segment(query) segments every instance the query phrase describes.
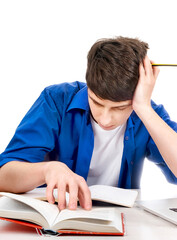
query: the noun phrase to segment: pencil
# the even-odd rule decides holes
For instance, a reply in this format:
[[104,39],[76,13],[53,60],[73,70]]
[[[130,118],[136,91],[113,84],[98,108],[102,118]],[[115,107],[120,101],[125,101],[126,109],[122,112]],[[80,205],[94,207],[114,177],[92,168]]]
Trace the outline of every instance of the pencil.
[[152,63],[152,66],[168,66],[177,67],[177,64],[162,64],[156,63]]

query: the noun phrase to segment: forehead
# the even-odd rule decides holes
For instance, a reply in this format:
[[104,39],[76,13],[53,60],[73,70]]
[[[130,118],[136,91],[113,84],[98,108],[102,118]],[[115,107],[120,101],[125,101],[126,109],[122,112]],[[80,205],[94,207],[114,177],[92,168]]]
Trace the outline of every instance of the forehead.
[[128,105],[127,106],[131,105],[132,101],[132,100],[121,101],[119,102],[115,102],[105,99],[100,98],[97,96],[88,88],[88,96],[91,100],[96,102],[100,104],[100,105],[112,107],[119,107],[124,106]]

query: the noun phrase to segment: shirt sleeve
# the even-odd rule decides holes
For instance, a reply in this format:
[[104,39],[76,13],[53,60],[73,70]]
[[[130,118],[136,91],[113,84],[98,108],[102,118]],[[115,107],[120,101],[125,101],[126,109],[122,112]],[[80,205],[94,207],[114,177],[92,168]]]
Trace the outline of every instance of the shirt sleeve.
[[50,92],[45,89],[27,113],[19,125],[12,139],[4,152],[0,156],[0,167],[6,163],[10,161],[18,160],[19,161],[36,162],[40,162],[44,161],[45,154],[54,150],[58,136],[61,119],[61,115],[52,98]]
[[[166,163],[163,159],[155,143],[151,137],[150,136],[147,146],[147,158],[155,163],[161,170],[165,176],[168,182],[177,184],[177,179],[170,169],[168,167]],[[159,105],[155,110],[160,117],[176,132],[177,132],[177,123],[171,120],[169,115],[163,106],[164,105]],[[163,137],[167,137],[169,136],[165,136]]]

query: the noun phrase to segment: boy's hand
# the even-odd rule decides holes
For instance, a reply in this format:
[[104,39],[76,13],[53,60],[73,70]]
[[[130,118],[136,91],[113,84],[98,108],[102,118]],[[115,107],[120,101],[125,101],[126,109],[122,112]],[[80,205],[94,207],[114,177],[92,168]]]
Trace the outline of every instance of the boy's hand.
[[146,107],[151,107],[151,97],[153,89],[155,85],[156,80],[160,70],[159,69],[158,67],[152,67],[151,63],[148,57],[146,56],[143,62],[143,64],[140,64],[139,71],[139,79],[133,98],[132,106],[134,111],[138,113],[142,112],[141,111],[146,109]]
[[54,200],[53,191],[56,187],[58,190],[58,206],[60,210],[64,209],[66,206],[66,191],[69,192],[69,209],[75,210],[77,207],[77,201],[79,198],[80,205],[87,210],[90,210],[92,206],[91,197],[90,191],[84,178],[76,174],[69,169],[64,163],[58,162],[52,161],[54,162],[47,162],[44,168],[44,174],[45,182],[47,185],[46,195],[49,203],[54,203]]

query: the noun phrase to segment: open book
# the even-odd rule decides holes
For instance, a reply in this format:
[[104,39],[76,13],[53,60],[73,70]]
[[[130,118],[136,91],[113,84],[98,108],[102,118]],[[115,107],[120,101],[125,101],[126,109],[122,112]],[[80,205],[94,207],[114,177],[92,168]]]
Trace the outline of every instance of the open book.
[[[44,201],[23,195],[10,193],[0,192],[0,218],[5,220],[12,221],[34,227],[42,229],[46,231],[50,231],[62,233],[79,234],[87,234],[124,235],[123,215],[120,211],[119,208],[110,206],[110,207],[93,206],[91,211],[87,211],[78,206],[77,210],[73,210],[65,209],[59,212],[58,206],[54,204],[50,204]],[[91,187],[90,187],[92,198],[96,200],[103,201],[125,206],[132,206],[137,196],[137,192],[133,190],[128,190],[111,187],[107,186],[96,185]]]

